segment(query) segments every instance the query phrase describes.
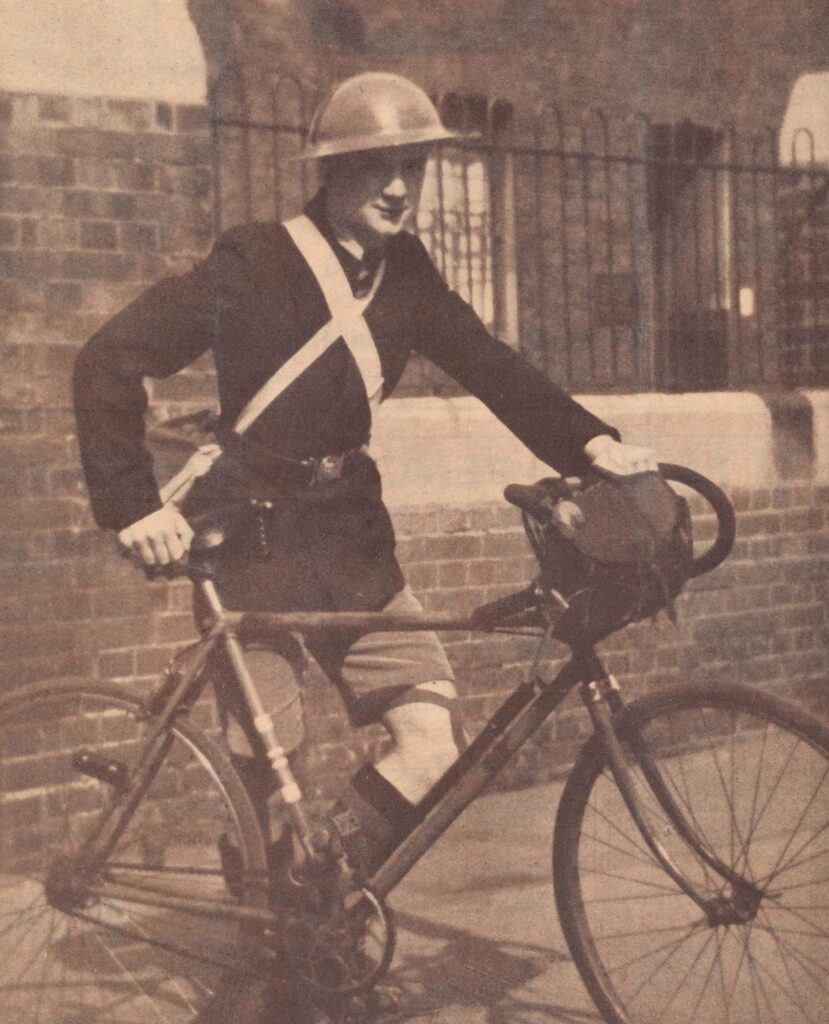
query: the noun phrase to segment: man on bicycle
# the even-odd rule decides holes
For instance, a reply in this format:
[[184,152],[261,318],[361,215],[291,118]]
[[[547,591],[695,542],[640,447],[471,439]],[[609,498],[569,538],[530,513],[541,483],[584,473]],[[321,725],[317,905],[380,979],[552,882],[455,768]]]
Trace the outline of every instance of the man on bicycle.
[[[381,496],[380,478],[368,450],[373,414],[399,381],[411,350],[424,354],[483,402],[535,455],[564,475],[579,475],[591,467],[619,475],[656,468],[650,451],[621,443],[617,432],[571,399],[510,348],[492,337],[468,304],[448,289],[418,238],[406,229],[417,207],[431,146],[450,137],[429,97],[412,82],[393,74],[363,73],[341,83],[324,100],[313,119],[305,157],[318,160],[323,186],[301,216],[283,224],[248,224],[224,232],[210,255],[188,274],[160,281],[99,330],[77,359],[74,381],[78,436],[95,519],[145,566],[165,566],[185,559],[194,534],[185,516],[190,508],[246,502],[250,514],[218,550],[216,586],[226,607],[241,610],[416,610],[420,607],[396,563],[393,528]],[[418,802],[455,759],[464,740],[451,667],[435,634],[405,633],[358,637],[318,637],[306,645],[341,693],[353,724],[382,721],[393,739],[389,753],[353,776],[330,821],[361,872],[370,873],[418,821]],[[174,502],[162,503],[144,437],[145,377],[166,378],[210,349],[215,359],[221,410],[217,434],[225,453],[191,491],[184,509]],[[249,665],[267,706],[295,708],[293,674],[302,651],[251,650]],[[231,717],[227,736],[237,764],[260,807],[270,773],[255,731],[242,713]],[[284,715],[282,746],[294,747],[300,738],[299,723]]]

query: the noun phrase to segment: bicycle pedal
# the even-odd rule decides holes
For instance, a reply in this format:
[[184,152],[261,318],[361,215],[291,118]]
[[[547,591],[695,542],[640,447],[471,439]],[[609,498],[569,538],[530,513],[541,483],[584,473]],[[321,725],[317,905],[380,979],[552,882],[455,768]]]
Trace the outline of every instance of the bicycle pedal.
[[71,762],[72,768],[80,773],[112,786],[117,789],[121,789],[126,786],[128,779],[128,768],[124,763],[113,759],[105,758],[86,749],[82,749],[73,754]]

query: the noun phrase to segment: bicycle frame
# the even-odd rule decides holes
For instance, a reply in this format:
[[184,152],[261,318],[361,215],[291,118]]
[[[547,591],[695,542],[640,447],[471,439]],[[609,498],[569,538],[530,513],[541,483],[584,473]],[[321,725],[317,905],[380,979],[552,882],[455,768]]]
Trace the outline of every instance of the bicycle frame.
[[[613,714],[623,708],[617,685],[592,648],[576,651],[552,680],[543,680],[538,667],[554,628],[555,608],[550,608],[548,629],[542,632],[530,676],[508,696],[467,749],[419,803],[422,820],[368,881],[369,889],[384,898],[545,721],[576,685],[579,689],[618,786],[641,835],[658,862],[683,891],[708,914],[711,904],[686,880],[650,827],[613,725]],[[214,643],[223,643],[238,683],[266,750],[295,831],[309,861],[321,856],[301,802],[302,796],[244,660],[243,647],[236,634],[243,628],[264,634],[312,628],[380,630],[481,630],[472,619],[446,615],[391,615],[383,613],[302,613],[244,614],[224,611],[211,580],[202,580],[197,583],[214,617],[213,625],[192,649],[194,653],[153,696],[151,706],[154,724],[138,755],[135,775],[112,802],[100,824],[78,855],[81,868],[92,871],[106,860],[161,764],[167,749],[161,741],[166,726],[197,699],[208,682],[201,670]],[[140,885],[107,882],[90,884],[90,891],[118,899],[236,919],[268,926],[275,918],[269,910],[216,901],[196,900]],[[727,881],[736,886],[752,888],[707,850],[663,783],[655,767],[634,742],[633,751],[653,794],[684,840]]]

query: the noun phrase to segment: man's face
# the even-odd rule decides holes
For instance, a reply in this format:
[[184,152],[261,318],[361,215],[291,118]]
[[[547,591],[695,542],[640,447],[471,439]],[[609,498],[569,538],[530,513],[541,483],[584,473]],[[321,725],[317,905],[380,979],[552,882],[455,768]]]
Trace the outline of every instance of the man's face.
[[420,197],[430,145],[415,145],[350,154],[330,158],[325,171],[328,211],[335,229],[346,231],[366,249],[376,248],[404,230],[407,220],[416,210]]

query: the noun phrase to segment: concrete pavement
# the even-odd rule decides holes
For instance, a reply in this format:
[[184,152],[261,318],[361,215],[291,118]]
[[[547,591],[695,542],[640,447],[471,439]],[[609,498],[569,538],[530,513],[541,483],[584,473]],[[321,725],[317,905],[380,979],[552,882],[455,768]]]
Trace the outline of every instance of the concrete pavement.
[[390,898],[399,926],[398,949],[389,980],[405,990],[405,1020],[415,1024],[570,1024],[600,1020],[573,965],[558,924],[551,882],[551,842],[554,817],[562,786],[555,783],[517,792],[486,795],[471,806],[419,863]]

